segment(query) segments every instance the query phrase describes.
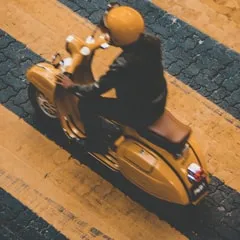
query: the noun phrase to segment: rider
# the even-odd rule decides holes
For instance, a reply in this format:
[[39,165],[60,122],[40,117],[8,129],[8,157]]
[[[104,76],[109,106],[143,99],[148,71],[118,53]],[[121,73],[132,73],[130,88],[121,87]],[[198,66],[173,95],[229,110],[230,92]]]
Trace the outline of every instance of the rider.
[[[116,58],[110,67],[109,71],[94,83],[87,85],[78,85],[72,82],[69,76],[63,74],[57,75],[58,83],[76,95],[81,98],[80,107],[81,118],[84,124],[87,136],[86,147],[88,151],[105,153],[107,149],[107,144],[104,140],[104,132],[101,127],[102,122],[98,116],[103,116],[120,122],[136,129],[145,128],[154,122],[163,114],[166,102],[167,92],[167,86],[163,71],[162,60],[161,43],[158,38],[144,33],[144,21],[139,12],[132,8],[125,6],[114,5],[106,11],[101,22],[101,29],[110,36],[110,44],[119,47],[124,51]],[[101,97],[100,95],[113,88],[115,88],[117,95],[117,99]]]

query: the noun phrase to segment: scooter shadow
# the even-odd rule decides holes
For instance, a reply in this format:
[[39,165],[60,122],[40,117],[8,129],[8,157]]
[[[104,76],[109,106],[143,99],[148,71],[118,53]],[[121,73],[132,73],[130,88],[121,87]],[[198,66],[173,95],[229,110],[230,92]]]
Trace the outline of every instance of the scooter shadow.
[[[134,201],[140,204],[146,209],[159,217],[159,219],[164,220],[181,232],[190,238],[199,239],[196,234],[202,232],[206,237],[207,231],[211,231],[209,227],[213,224],[214,225],[210,210],[212,206],[211,199],[206,198],[197,206],[183,206],[160,200],[146,193],[130,182],[119,173],[113,172],[88,154],[82,151],[80,147],[76,144],[71,144],[64,134],[59,124],[52,126],[38,124],[34,119],[33,121],[33,125],[42,133],[55,142],[71,154],[72,157],[76,159],[82,164],[87,166],[125,194]],[[212,233],[209,235],[213,236]]]

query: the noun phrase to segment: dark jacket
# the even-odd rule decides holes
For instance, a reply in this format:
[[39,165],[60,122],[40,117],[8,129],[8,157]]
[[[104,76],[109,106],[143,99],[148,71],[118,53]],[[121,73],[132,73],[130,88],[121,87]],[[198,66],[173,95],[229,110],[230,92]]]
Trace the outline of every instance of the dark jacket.
[[128,46],[123,48],[123,52],[118,56],[110,67],[109,71],[99,79],[99,81],[95,83],[83,86],[76,86],[70,89],[76,95],[84,97],[92,97],[100,95],[110,89],[115,88],[119,100],[129,108],[147,107],[160,102],[165,106],[165,102],[167,94],[167,88],[166,81],[164,77],[162,62],[161,43],[159,39],[153,36],[147,34],[143,34],[138,41]]

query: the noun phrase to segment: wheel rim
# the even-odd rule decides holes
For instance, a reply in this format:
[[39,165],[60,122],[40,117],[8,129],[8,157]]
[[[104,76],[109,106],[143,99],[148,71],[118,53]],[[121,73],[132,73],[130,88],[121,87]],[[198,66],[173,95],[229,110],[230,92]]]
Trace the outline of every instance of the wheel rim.
[[42,93],[37,91],[36,95],[36,99],[39,106],[43,113],[49,117],[53,119],[57,118],[57,111],[55,106],[49,102],[46,98]]

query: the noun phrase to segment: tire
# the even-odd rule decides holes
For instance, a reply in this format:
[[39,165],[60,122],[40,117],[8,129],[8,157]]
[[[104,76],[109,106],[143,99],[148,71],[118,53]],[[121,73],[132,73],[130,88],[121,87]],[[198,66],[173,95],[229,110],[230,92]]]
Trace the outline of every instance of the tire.
[[35,111],[36,116],[37,120],[46,121],[49,123],[53,122],[53,123],[57,121],[57,112],[55,107],[50,103],[48,101],[44,94],[39,91],[34,85],[30,83],[28,87],[28,93],[29,99]]

